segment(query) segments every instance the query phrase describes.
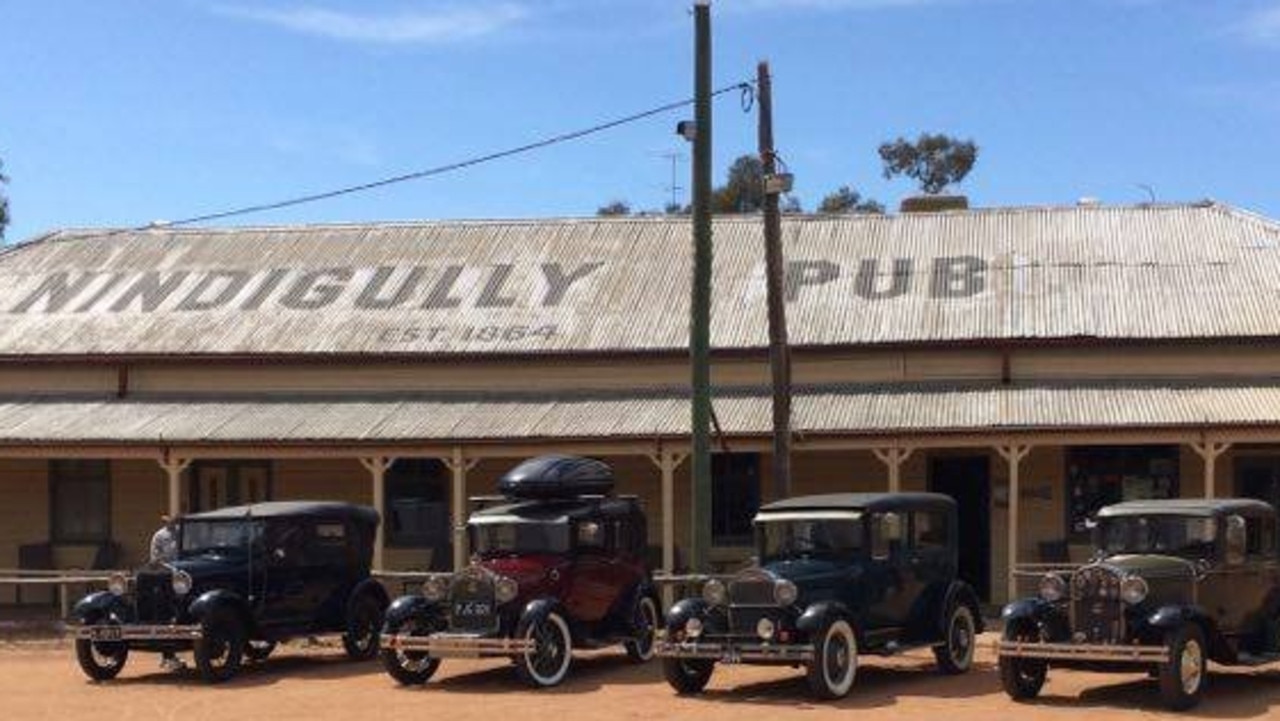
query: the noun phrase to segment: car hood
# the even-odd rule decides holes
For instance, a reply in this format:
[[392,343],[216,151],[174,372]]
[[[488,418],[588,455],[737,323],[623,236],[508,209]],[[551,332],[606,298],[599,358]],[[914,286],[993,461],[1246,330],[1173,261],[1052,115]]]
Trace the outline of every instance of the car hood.
[[1163,578],[1194,578],[1197,574],[1195,562],[1180,557],[1154,554],[1126,554],[1109,557],[1101,561],[1101,565],[1116,569],[1124,573],[1137,575],[1146,579]]
[[525,556],[504,556],[489,558],[482,561],[480,565],[491,572],[514,579],[522,588],[541,584],[554,568],[562,571],[569,564],[564,558],[554,555],[529,555]]
[[778,578],[789,580],[801,588],[813,583],[838,577],[850,577],[856,574],[848,563],[837,563],[829,560],[805,558],[798,558],[781,561],[776,561],[760,566],[762,570]]

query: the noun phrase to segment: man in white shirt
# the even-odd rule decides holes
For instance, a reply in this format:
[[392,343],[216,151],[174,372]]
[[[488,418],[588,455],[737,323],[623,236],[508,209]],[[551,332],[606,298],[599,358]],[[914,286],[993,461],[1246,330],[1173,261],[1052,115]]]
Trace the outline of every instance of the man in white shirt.
[[[161,515],[162,526],[153,534],[150,545],[150,559],[152,563],[168,562],[178,559],[178,540],[176,523],[174,519],[167,515]],[[186,665],[172,652],[164,652],[160,664],[162,669],[171,671],[182,670]]]

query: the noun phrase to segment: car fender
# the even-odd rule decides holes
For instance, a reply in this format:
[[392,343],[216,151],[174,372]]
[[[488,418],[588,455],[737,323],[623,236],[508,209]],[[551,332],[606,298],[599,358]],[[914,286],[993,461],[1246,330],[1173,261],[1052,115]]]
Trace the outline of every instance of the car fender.
[[534,624],[543,622],[552,611],[559,612],[568,624],[573,625],[573,619],[564,609],[562,605],[557,599],[544,597],[532,600],[526,604],[520,615],[520,623]]
[[703,620],[707,617],[708,604],[701,598],[687,598],[679,601],[673,605],[666,615],[666,626],[668,630],[676,630],[683,629],[686,623],[693,618]]
[[848,607],[839,601],[820,601],[807,607],[796,621],[796,629],[806,634],[812,634],[823,628],[826,624],[837,618],[843,618],[853,623],[860,645],[862,642],[861,631]]
[[974,589],[964,581],[955,580],[949,586],[937,615],[939,636],[945,638],[947,630],[946,625],[948,620],[945,615],[954,604],[962,604],[970,609],[974,619],[976,633],[981,633],[985,631],[985,627],[978,597]]
[[1029,621],[1039,624],[1048,620],[1053,612],[1052,604],[1040,598],[1025,598],[1006,604],[1002,610],[1001,617],[1003,623],[1007,628],[1010,624],[1020,621]]
[[636,620],[632,613],[641,599],[647,597],[654,601],[659,614],[661,614],[661,601],[653,584],[647,579],[642,579],[634,584],[628,592],[620,596],[613,610],[613,616],[630,632],[634,632],[636,628]]
[[357,584],[348,595],[345,607],[349,609],[362,595],[371,595],[376,599],[384,611],[390,606],[390,599],[388,594],[382,584],[371,578],[367,578]]
[[248,606],[243,597],[232,591],[224,589],[216,589],[205,592],[195,599],[188,607],[187,612],[195,622],[202,623],[215,612],[224,609],[231,609],[247,627],[251,626],[251,617]]
[[92,619],[114,615],[119,619],[124,620],[129,616],[129,607],[121,596],[117,596],[109,591],[99,591],[86,596],[77,602],[71,612],[71,617],[76,619],[83,623],[87,623]]
[[425,619],[436,613],[440,606],[438,602],[431,601],[420,595],[409,595],[398,598],[389,604],[384,615],[384,622],[387,627],[396,624],[400,624],[411,618]]
[[1166,605],[1160,607],[1146,617],[1146,622],[1148,627],[1162,631],[1172,630],[1190,622],[1201,625],[1208,638],[1212,639],[1216,625],[1210,615],[1203,609],[1197,606],[1189,605]]

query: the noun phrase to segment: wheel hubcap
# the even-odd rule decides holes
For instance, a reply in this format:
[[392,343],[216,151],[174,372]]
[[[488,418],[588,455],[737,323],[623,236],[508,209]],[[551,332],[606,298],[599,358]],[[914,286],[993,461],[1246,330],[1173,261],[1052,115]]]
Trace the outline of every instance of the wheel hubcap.
[[1194,640],[1188,640],[1184,646],[1180,660],[1180,675],[1183,689],[1185,693],[1190,694],[1195,693],[1199,688],[1203,674],[1203,657],[1202,650],[1198,642]]
[[959,664],[964,664],[969,660],[972,644],[972,631],[967,618],[963,614],[958,614],[953,621],[950,641],[952,660]]

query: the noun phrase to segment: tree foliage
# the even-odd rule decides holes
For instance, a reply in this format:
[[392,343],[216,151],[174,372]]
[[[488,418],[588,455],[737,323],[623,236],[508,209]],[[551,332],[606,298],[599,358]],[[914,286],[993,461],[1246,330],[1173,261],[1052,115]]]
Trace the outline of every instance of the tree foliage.
[[901,137],[894,141],[883,143],[878,151],[884,164],[883,173],[886,179],[902,175],[916,180],[926,194],[937,194],[950,185],[961,182],[972,169],[976,161],[979,149],[972,140],[960,140],[944,134],[923,133],[914,142]]
[[843,186],[823,198],[817,212],[824,214],[881,214],[885,213],[885,207],[877,201],[870,198],[863,198],[860,193],[847,186]]
[[741,155],[729,166],[725,184],[714,189],[712,193],[712,212],[724,214],[759,212],[763,207],[764,199],[763,164],[759,157],[752,155]]
[[3,161],[0,159],[0,241],[4,240],[5,230],[10,220],[8,199],[3,191],[3,187],[9,180],[7,176],[3,174]]
[[615,200],[597,209],[597,215],[604,217],[626,216],[631,214],[631,207],[627,202],[620,200]]

